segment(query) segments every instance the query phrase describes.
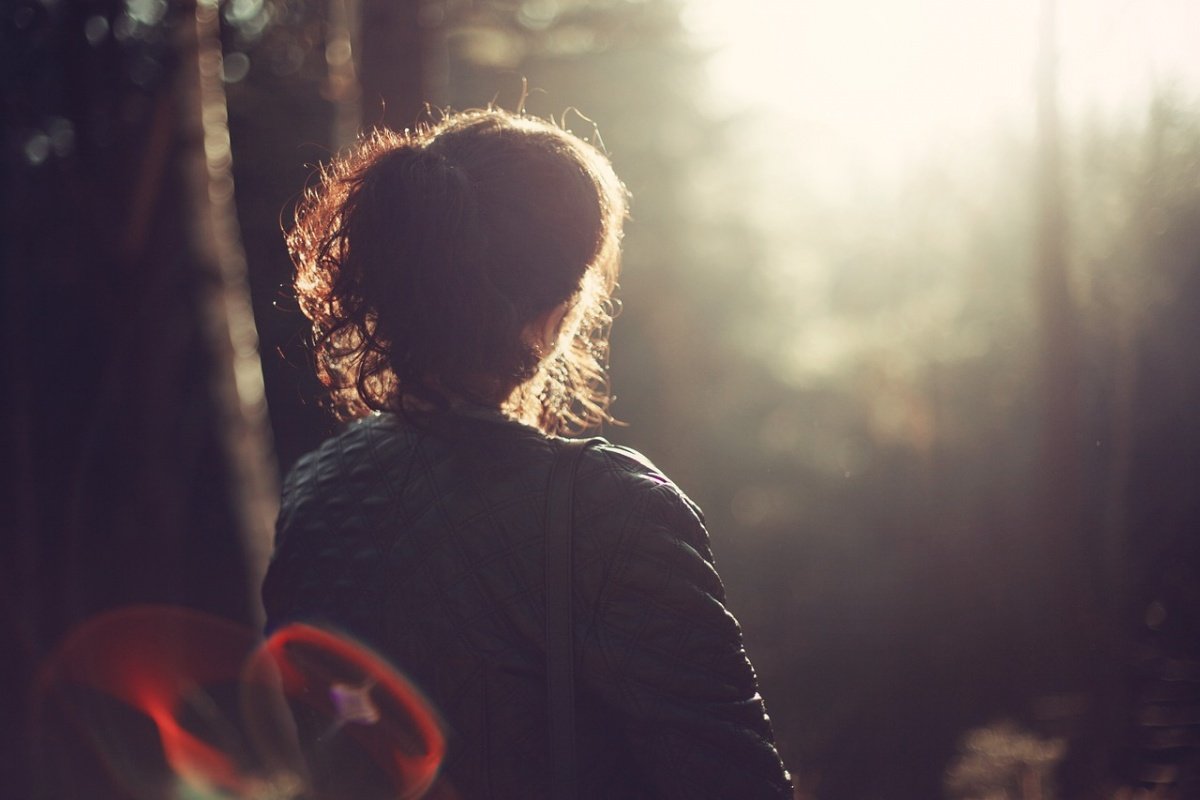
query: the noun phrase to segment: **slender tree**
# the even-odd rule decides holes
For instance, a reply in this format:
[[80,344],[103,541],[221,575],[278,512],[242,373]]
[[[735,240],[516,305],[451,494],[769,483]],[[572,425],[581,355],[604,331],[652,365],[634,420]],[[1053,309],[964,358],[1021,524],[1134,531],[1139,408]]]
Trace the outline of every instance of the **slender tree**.
[[428,51],[425,33],[421,26],[422,2],[396,2],[392,0],[357,0],[358,42],[356,59],[361,93],[361,122],[366,127],[381,125],[401,131],[415,124],[426,102]]
[[34,796],[28,716],[31,680],[42,660],[67,629],[99,611],[130,603],[166,603],[190,606],[251,624],[249,548],[266,538],[272,478],[266,467],[254,326],[246,307],[237,230],[228,204],[231,195],[219,52],[212,39],[216,8],[208,3],[129,4],[110,0],[91,3],[7,4],[2,12],[4,91],[3,213],[3,326],[7,345],[0,368],[6,390],[0,400],[4,427],[0,575],[10,648],[3,664],[2,716],[9,724],[0,759],[0,785],[13,796]]
[[1034,293],[1039,333],[1041,413],[1040,452],[1040,486],[1037,516],[1053,584],[1061,591],[1055,593],[1065,605],[1067,627],[1083,623],[1079,615],[1089,609],[1085,594],[1084,543],[1080,541],[1081,483],[1079,456],[1079,332],[1069,276],[1070,232],[1065,190],[1063,185],[1062,134],[1058,92],[1057,0],[1043,0],[1036,87],[1038,140],[1036,157],[1035,198],[1036,227]]

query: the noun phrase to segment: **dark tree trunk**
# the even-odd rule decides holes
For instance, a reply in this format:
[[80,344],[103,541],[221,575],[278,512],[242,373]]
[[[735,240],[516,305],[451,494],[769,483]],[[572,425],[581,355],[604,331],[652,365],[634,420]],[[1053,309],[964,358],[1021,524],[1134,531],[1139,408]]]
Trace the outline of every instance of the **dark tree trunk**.
[[[222,98],[210,90],[220,62],[210,43],[198,45],[196,7],[187,2],[168,4],[161,18],[131,19],[123,3],[113,1],[5,7],[2,30],[18,32],[5,45],[3,290],[3,455],[0,576],[9,646],[3,664],[0,716],[8,722],[0,765],[0,783],[9,797],[33,796],[28,720],[30,682],[39,664],[67,629],[102,610],[134,602],[184,605],[252,625],[247,542],[261,540],[271,477],[264,469],[260,403],[254,397],[254,334],[238,279],[236,228],[219,202],[228,177],[220,156]],[[209,77],[205,123],[201,125],[201,66]]]
[[424,110],[427,66],[425,39],[421,26],[421,2],[396,2],[392,0],[359,0],[357,13],[359,30],[357,62],[361,89],[361,120],[364,128],[380,125],[397,130],[413,127]]

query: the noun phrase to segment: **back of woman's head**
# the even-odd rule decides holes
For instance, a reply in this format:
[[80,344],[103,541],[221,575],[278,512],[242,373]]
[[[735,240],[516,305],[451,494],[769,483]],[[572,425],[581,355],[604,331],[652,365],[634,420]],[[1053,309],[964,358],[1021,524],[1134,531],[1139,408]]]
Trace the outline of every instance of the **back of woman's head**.
[[[382,410],[443,407],[462,401],[498,407],[549,432],[584,428],[607,419],[608,390],[604,370],[626,196],[607,159],[592,146],[547,121],[493,110],[449,114],[436,123],[411,132],[376,131],[320,172],[320,181],[304,194],[287,240],[296,268],[295,285],[302,310],[313,322],[318,373],[331,392],[335,411],[344,419]],[[562,307],[568,308],[556,346],[529,334],[530,326]]]

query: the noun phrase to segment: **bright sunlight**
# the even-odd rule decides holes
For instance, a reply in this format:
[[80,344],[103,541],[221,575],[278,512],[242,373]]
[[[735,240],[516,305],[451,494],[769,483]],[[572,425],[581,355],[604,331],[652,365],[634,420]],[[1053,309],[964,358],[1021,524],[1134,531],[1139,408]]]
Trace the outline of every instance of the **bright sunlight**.
[[[685,20],[700,42],[716,51],[710,63],[713,101],[724,110],[762,110],[794,132],[798,140],[868,167],[894,171],[915,157],[945,146],[960,146],[989,128],[1032,123],[1032,82],[1041,4],[1038,0],[904,0],[864,0],[775,2],[732,0],[691,0]],[[1115,110],[1146,98],[1155,81],[1172,80],[1200,86],[1200,5],[1191,0],[1151,0],[1142,4],[1118,0],[1060,0],[1058,12],[1061,90],[1068,111]]]

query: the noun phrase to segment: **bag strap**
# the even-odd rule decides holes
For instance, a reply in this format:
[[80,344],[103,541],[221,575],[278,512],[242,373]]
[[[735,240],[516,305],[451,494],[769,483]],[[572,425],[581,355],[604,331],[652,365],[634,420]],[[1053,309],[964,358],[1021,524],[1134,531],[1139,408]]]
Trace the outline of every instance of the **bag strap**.
[[546,635],[548,718],[550,757],[550,797],[554,800],[572,800],[576,795],[575,700],[573,672],[574,663],[572,621],[572,504],[575,473],[583,453],[595,440],[563,440],[552,468],[547,499],[545,533]]

